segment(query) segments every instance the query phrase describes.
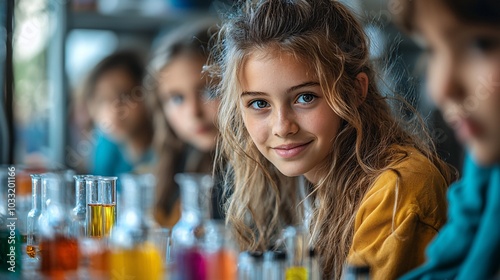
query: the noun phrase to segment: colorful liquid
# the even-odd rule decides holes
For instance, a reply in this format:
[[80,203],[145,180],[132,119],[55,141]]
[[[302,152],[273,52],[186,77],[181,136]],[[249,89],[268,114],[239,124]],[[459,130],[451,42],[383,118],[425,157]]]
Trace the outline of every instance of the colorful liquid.
[[163,269],[162,260],[160,254],[153,244],[145,243],[132,249],[115,249],[110,255],[110,279],[116,280],[131,279],[141,279],[156,280],[163,279]]
[[106,271],[109,270],[109,256],[110,252],[108,248],[103,248],[97,252],[94,253],[89,255],[89,269],[94,270],[102,271]]
[[57,235],[52,239],[42,239],[39,246],[44,248],[41,252],[41,264],[40,269],[41,273],[53,279],[63,279],[77,270],[79,261],[79,249],[77,240],[59,235]]
[[307,280],[308,278],[308,271],[305,267],[301,267],[295,266],[296,267],[291,267],[286,270],[285,277],[286,280]]
[[86,256],[88,260],[88,272],[90,273],[91,279],[109,279],[110,257],[110,250],[106,247],[108,246],[104,246]]
[[211,254],[208,254],[206,258],[207,262],[208,280],[237,280],[237,257],[235,253],[227,250],[221,250]]
[[84,266],[83,270],[87,275],[83,279],[109,279],[109,273],[110,250],[108,246],[108,239],[104,238],[79,238],[80,258],[80,266]]
[[114,204],[104,204],[102,205],[103,221],[103,232],[104,236],[109,236],[110,232],[116,221],[116,205]]
[[88,204],[88,218],[87,228],[88,236],[98,238],[109,236],[110,232],[116,221],[116,204]]
[[103,224],[104,226],[103,219],[103,208],[101,204],[88,204],[87,213],[88,217],[87,222],[87,233],[89,237],[92,237],[99,238],[103,237]]
[[175,274],[182,280],[202,280],[207,279],[207,264],[205,258],[199,250],[195,248],[190,248],[186,249],[183,249],[175,254],[176,270]]
[[37,236],[35,235],[30,234],[29,236],[28,234],[26,250],[27,255],[31,258],[36,258],[38,254],[39,257],[40,251],[41,250],[38,243]]
[[35,258],[37,254],[37,251],[39,254],[38,246],[34,245],[27,245],[26,247],[26,251],[27,255],[31,258]]

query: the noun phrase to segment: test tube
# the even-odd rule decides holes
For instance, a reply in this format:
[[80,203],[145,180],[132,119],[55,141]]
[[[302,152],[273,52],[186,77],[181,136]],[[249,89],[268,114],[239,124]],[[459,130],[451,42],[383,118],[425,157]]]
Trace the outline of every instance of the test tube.
[[240,253],[238,260],[238,280],[259,280],[263,279],[263,256],[262,252],[246,251]]
[[287,253],[283,251],[267,251],[264,253],[263,274],[263,279],[268,280],[280,280],[285,279],[285,273],[287,266]]
[[204,247],[205,258],[207,263],[207,280],[236,280],[238,276],[237,266],[238,258],[238,251],[233,240],[232,234],[229,228],[227,228],[223,222],[214,221],[210,221],[205,224]]
[[102,205],[99,200],[99,187],[98,183],[99,181],[97,176],[89,176],[86,178],[87,194],[87,236],[95,238],[101,238],[103,235],[103,226],[102,215],[103,217]]
[[72,210],[72,221],[71,230],[74,235],[79,238],[81,237],[85,237],[87,228],[86,222],[87,218],[86,210],[87,206],[86,199],[86,179],[88,175],[74,175],[75,185],[75,202],[76,200],[75,206]]
[[103,236],[109,236],[113,226],[116,222],[116,185],[117,177],[99,177],[99,182],[100,200],[102,207],[102,221],[103,225],[102,230]]
[[286,269],[286,279],[308,279],[308,273],[309,245],[309,232],[305,227],[301,226],[288,226],[284,231],[284,236],[287,254],[288,256],[288,265]]

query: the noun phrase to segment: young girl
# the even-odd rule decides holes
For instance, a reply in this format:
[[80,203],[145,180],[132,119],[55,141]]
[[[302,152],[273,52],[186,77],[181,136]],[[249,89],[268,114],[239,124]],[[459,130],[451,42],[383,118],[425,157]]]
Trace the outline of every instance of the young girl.
[[154,154],[151,147],[153,136],[152,116],[148,112],[141,85],[144,73],[144,65],[140,58],[134,53],[129,51],[121,51],[110,55],[102,60],[90,73],[83,91],[84,96],[87,101],[88,109],[96,130],[96,139],[90,173],[98,175],[113,176],[140,169],[148,172],[155,162]]
[[407,131],[391,114],[386,98],[382,97],[375,83],[375,74],[369,60],[368,43],[361,25],[349,11],[337,1],[325,0],[265,0],[247,2],[235,15],[231,15],[222,26],[218,48],[214,50],[214,62],[209,69],[221,79],[218,90],[221,98],[219,122],[221,138],[217,160],[227,160],[230,167],[225,178],[232,181],[232,195],[228,203],[227,217],[243,250],[264,250],[273,245],[274,236],[286,225],[297,223],[303,214],[296,207],[299,202],[294,195],[298,176],[304,175],[311,185],[310,197],[314,199],[310,230],[314,247],[321,255],[325,279],[339,279],[345,262],[361,265],[370,265],[373,279],[393,279],[423,262],[425,247],[445,221],[446,212],[445,191],[452,178],[445,164],[438,159],[427,138],[420,138]]
[[500,128],[498,122],[500,118],[500,19],[500,2],[495,0],[476,0],[448,1],[422,0],[420,1],[403,1],[404,6],[399,16],[400,24],[426,48],[429,56],[428,67],[428,87],[430,95],[441,110],[445,118],[456,131],[457,136],[465,145],[469,153],[464,168],[462,180],[451,186],[448,195],[449,204],[448,221],[437,237],[427,249],[427,260],[424,266],[407,275],[403,279],[492,279],[500,270],[500,233],[498,225],[500,214]]
[[[174,174],[185,172],[198,172],[211,173],[213,164],[213,153],[216,144],[217,130],[214,123],[219,102],[211,98],[208,88],[208,77],[202,74],[202,68],[206,63],[208,55],[208,42],[212,34],[215,22],[213,19],[205,19],[180,27],[172,32],[159,43],[159,47],[154,53],[149,67],[145,85],[151,90],[150,100],[155,112],[155,143],[160,158],[157,173],[159,193],[157,203],[156,218],[161,225],[169,227],[173,226],[179,218],[180,213],[179,202],[179,187],[174,181]],[[213,213],[213,218],[219,218],[221,214],[215,202]]]

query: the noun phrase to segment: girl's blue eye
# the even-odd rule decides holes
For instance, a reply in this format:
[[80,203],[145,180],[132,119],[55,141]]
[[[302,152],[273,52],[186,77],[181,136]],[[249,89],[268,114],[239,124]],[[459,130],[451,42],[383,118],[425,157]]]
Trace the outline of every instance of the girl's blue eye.
[[250,106],[255,109],[262,109],[269,106],[269,105],[266,101],[262,100],[255,100],[250,103]]
[[184,101],[184,96],[183,96],[179,94],[176,94],[171,96],[169,102],[170,102],[174,105],[179,105],[183,103]]
[[312,94],[302,94],[298,97],[297,102],[299,103],[308,104],[312,102],[315,98],[316,97]]

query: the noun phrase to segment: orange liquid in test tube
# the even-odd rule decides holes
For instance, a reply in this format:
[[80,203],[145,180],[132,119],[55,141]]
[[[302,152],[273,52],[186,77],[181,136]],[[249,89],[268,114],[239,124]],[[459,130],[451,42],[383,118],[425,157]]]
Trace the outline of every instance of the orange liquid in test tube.
[[208,275],[208,280],[237,280],[237,257],[235,253],[231,251],[225,250],[220,250],[216,252],[208,255],[206,259],[208,263],[207,265]]

